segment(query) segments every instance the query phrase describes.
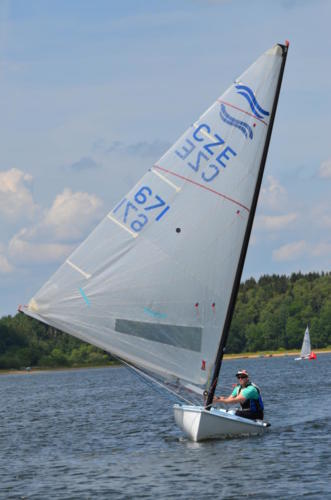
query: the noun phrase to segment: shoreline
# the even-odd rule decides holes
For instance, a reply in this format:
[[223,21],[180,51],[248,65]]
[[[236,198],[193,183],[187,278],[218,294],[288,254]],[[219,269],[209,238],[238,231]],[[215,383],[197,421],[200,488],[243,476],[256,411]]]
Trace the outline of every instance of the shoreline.
[[[277,351],[263,351],[254,353],[228,354],[224,354],[224,360],[235,359],[246,359],[263,358],[280,357],[284,357],[299,356],[301,351],[299,350],[292,350],[288,351],[281,352]],[[326,348],[324,349],[318,349],[312,351],[316,354],[331,353],[331,348]]]
[[121,366],[121,364],[117,362],[113,362],[113,363],[105,365],[91,366],[63,367],[54,367],[56,368],[48,367],[50,368],[44,367],[40,368],[36,367],[17,369],[0,369],[0,375],[28,375],[40,373],[46,373],[60,371],[58,372],[69,371],[92,370],[96,369],[107,368],[113,368]]
[[[105,368],[113,368],[121,366],[123,365],[116,361],[110,364],[97,366],[88,366],[66,367],[58,367],[54,368],[50,367],[38,368],[36,367],[28,369],[8,369],[0,370],[0,375],[23,375],[52,372],[57,371],[68,371]],[[300,351],[286,351],[282,352],[276,351],[266,351],[266,352],[227,354],[224,355],[224,360],[247,359],[267,358],[278,357],[294,357],[300,355]],[[327,354],[331,353],[331,348],[327,348],[325,349],[317,349],[313,351],[318,355],[323,354]]]

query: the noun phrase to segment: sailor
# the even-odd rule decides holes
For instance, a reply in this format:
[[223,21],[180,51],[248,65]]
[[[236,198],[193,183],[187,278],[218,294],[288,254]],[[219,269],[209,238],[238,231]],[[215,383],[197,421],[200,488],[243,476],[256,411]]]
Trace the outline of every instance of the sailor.
[[242,409],[236,411],[236,415],[245,418],[262,420],[264,407],[261,395],[260,390],[256,385],[249,380],[249,376],[247,370],[240,370],[235,374],[238,380],[238,384],[234,388],[230,396],[226,397],[221,396],[214,398],[213,402],[219,402],[227,404],[233,404],[240,403]]

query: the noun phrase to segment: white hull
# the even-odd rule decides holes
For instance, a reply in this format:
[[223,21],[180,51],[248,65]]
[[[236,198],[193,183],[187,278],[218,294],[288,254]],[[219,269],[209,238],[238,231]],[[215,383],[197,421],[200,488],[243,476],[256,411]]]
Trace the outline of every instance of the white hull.
[[236,416],[234,413],[221,409],[212,408],[209,412],[203,406],[174,405],[174,414],[176,423],[179,427],[191,440],[196,442],[209,439],[259,434],[263,433],[269,425],[263,421],[255,421]]

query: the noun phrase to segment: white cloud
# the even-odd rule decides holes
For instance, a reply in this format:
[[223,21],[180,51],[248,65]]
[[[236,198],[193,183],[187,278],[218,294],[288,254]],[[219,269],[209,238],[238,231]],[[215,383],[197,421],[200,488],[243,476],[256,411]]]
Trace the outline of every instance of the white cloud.
[[269,230],[279,230],[283,229],[289,225],[297,219],[297,213],[290,213],[285,215],[271,216],[257,216],[257,227]]
[[323,228],[331,228],[331,200],[327,200],[327,201],[322,202],[315,206],[312,211],[312,216],[314,223],[315,224]]
[[277,249],[273,251],[272,256],[274,261],[285,261],[294,260],[302,256],[305,252],[307,248],[307,243],[303,240],[284,245]]
[[4,255],[0,254],[0,274],[7,274],[13,271],[14,270],[13,266],[9,263],[8,259]]
[[29,174],[26,174],[18,169],[14,168],[9,170],[0,172],[0,212],[6,217],[12,220],[21,217],[32,217],[37,209],[37,205],[35,204],[31,193],[26,185],[33,179]]
[[101,213],[102,201],[94,195],[82,192],[73,193],[70,189],[64,189],[64,191],[56,197],[51,207],[45,216],[41,224],[43,232],[48,229],[55,239],[64,241],[68,240],[70,241],[77,240],[86,235],[86,231],[91,228],[92,224],[101,217]]
[[56,197],[50,209],[45,212],[41,221],[33,227],[21,229],[11,240],[8,247],[8,256],[15,264],[44,262],[43,263],[61,262],[71,253],[77,244],[87,236],[88,232],[102,215],[101,210],[102,202],[96,196],[81,192],[74,193],[69,189],[64,189],[64,191]]
[[331,178],[331,159],[330,159],[323,162],[322,163],[319,169],[319,176],[323,178]]
[[310,253],[313,255],[311,256],[318,257],[329,256],[331,259],[331,243],[327,243],[323,242],[312,246]]
[[273,251],[272,257],[274,261],[289,261],[299,259],[302,257],[309,258],[317,258],[321,259],[327,256],[330,266],[331,260],[331,243],[323,241],[312,243],[303,240],[284,245],[277,249]]
[[18,264],[33,263],[48,263],[57,262],[65,259],[70,254],[73,249],[72,245],[53,243],[36,243],[28,241],[24,238],[29,235],[26,230],[22,229],[18,234],[14,236],[10,242],[8,251],[10,258]]
[[266,183],[261,189],[260,202],[261,206],[279,210],[279,208],[284,206],[284,204],[287,200],[287,192],[285,188],[281,185],[277,179],[271,176],[267,176]]

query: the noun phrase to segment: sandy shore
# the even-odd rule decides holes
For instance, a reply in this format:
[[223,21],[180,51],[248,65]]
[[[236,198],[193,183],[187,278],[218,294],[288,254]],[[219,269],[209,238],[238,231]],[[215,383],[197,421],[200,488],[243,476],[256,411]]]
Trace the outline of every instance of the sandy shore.
[[[102,366],[88,367],[90,366],[75,367],[67,368],[69,367],[48,368],[44,368],[40,369],[36,368],[17,370],[16,369],[8,370],[0,370],[0,375],[13,374],[25,375],[29,375],[39,373],[44,373],[58,371],[74,371],[90,369],[107,368],[113,368],[121,365],[115,361],[113,364],[109,364]],[[285,352],[265,352],[251,353],[233,354],[229,354],[224,356],[224,360],[241,359],[261,358],[282,357],[290,356],[296,357],[300,355],[300,351],[289,351]],[[320,349],[314,350],[316,355],[331,353],[331,349]]]
[[[279,351],[274,352],[270,351],[270,352],[247,353],[237,354],[232,354],[224,355],[224,359],[240,359],[261,358],[282,357],[292,356],[296,357],[300,355],[300,351],[291,351],[277,352]],[[317,355],[318,354],[331,353],[331,349],[317,349],[312,351]]]
[[92,366],[73,367],[41,368],[37,368],[23,369],[19,370],[15,369],[0,370],[0,375],[14,374],[15,375],[28,375],[40,373],[45,373],[57,371],[63,372],[64,371],[77,371],[90,369],[90,370],[102,368],[112,368],[116,367],[121,366],[119,363],[115,362],[113,364],[109,364],[101,366]]

